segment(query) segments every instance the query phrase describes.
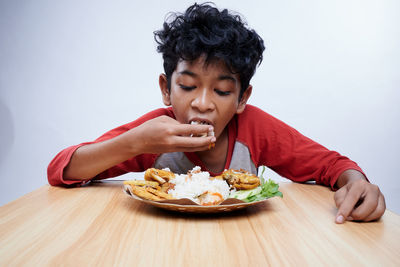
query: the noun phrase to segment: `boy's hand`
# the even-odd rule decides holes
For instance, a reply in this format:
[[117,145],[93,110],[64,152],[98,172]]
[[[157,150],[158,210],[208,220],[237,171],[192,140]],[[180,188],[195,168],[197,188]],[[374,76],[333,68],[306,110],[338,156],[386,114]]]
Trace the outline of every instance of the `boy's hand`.
[[[197,134],[207,133],[213,130],[213,126],[207,125],[192,125],[180,123],[174,119],[167,116],[161,116],[154,119],[150,120],[131,130],[133,135],[131,141],[132,146],[141,153],[155,153],[176,152],[180,151],[185,152],[191,152],[204,150],[208,149],[210,144],[215,142],[216,140],[215,136],[200,137],[191,137],[192,134],[196,135]],[[126,133],[129,134],[130,130]]]
[[139,126],[134,128],[111,139],[101,142],[85,145],[78,148],[74,153],[69,164],[65,167],[63,175],[65,179],[72,180],[87,180],[108,169],[134,156],[144,153],[157,153],[181,151],[198,151],[208,149],[209,145],[217,139],[213,136],[201,137],[190,137],[191,134],[198,134],[208,132],[212,126],[208,125],[192,125],[182,124],[171,118],[166,116],[162,116],[145,122]]
[[343,223],[347,220],[366,221],[371,221],[379,219],[384,213],[386,208],[384,196],[380,191],[378,186],[369,183],[365,178],[363,174],[355,170],[348,170],[343,172],[339,178],[337,184],[341,188],[335,192],[334,198],[338,211],[336,217],[336,223]]

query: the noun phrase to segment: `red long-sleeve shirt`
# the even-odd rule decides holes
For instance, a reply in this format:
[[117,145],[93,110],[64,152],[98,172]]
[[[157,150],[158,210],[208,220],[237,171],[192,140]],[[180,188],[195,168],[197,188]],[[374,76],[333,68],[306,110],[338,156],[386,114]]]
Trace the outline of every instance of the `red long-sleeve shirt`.
[[[347,169],[354,169],[362,172],[359,166],[348,158],[328,149],[306,137],[288,125],[254,106],[247,105],[244,112],[234,116],[228,125],[228,137],[229,141],[228,152],[225,169],[244,169],[256,174],[258,166],[265,165],[282,176],[297,182],[315,180],[317,184],[327,185],[333,188],[340,174]],[[204,172],[208,170],[195,153],[174,152],[159,154],[141,154],[117,165],[97,175],[94,179],[103,179],[118,176],[130,172],[141,172],[151,167],[160,168],[168,168],[177,173],[184,173],[196,166],[200,166]],[[83,145],[99,142],[110,139],[135,127],[146,121],[162,115],[166,115],[175,118],[171,108],[155,110],[130,123],[121,126],[106,133],[94,141],[69,147],[61,151],[51,162],[48,167],[48,180],[51,185],[62,185],[81,184],[82,181],[64,179],[63,174],[64,168],[68,165],[75,150]],[[214,176],[220,174],[209,172]]]

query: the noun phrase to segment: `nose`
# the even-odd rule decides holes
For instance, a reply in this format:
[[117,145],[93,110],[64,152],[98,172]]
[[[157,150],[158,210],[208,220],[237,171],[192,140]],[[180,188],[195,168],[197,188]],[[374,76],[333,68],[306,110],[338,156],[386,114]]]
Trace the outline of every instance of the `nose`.
[[205,88],[201,90],[198,90],[198,94],[196,94],[194,99],[192,101],[191,106],[196,109],[200,112],[205,112],[213,110],[215,107],[214,103],[212,99],[212,95],[207,88]]

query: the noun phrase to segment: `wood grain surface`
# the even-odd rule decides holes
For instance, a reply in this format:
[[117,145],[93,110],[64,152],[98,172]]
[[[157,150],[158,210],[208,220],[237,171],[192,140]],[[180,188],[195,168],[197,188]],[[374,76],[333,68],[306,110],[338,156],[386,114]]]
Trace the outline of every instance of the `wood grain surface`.
[[16,200],[0,208],[0,266],[190,266],[310,266],[400,266],[400,216],[388,210],[378,222],[365,223],[349,222],[339,226],[333,222],[336,211],[333,199],[333,192],[328,188],[316,185],[281,183],[280,188],[285,198],[274,197],[265,203],[229,213],[213,214],[185,214],[162,210],[137,201],[123,193],[121,181],[98,182],[82,188],[64,188],[45,186]]

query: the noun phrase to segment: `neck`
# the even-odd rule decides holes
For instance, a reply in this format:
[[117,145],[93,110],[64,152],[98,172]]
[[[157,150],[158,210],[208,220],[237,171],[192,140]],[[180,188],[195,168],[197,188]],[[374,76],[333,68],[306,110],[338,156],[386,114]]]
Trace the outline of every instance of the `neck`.
[[228,152],[228,130],[227,126],[218,138],[215,144],[215,147],[209,150],[196,152],[196,153],[201,160],[210,172],[219,173],[223,171],[224,169]]

